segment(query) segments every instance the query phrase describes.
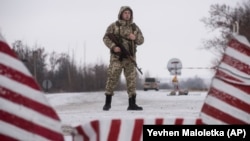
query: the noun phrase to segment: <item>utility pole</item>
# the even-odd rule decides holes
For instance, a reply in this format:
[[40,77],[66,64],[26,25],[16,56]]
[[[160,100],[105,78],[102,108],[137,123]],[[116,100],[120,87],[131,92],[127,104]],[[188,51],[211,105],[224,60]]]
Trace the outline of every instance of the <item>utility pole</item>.
[[240,22],[236,21],[235,22],[233,25],[233,32],[237,34],[239,34],[239,23]]
[[84,40],[84,70],[86,66],[86,42]]

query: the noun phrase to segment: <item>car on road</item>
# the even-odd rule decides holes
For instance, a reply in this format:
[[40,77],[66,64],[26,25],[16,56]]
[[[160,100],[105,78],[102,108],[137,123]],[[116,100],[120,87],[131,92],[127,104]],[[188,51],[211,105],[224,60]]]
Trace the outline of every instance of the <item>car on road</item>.
[[150,90],[154,90],[158,91],[159,89],[159,83],[158,85],[159,81],[157,81],[157,79],[153,77],[149,77],[145,78],[145,79],[143,87],[144,91]]

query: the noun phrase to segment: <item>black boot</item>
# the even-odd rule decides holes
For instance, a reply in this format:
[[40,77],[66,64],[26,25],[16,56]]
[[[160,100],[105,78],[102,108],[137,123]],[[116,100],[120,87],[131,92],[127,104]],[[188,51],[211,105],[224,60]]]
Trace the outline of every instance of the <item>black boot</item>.
[[105,111],[108,111],[111,107],[112,95],[106,95],[106,99],[105,104],[103,107],[104,112]]
[[135,95],[130,98],[129,99],[129,105],[127,109],[128,110],[143,110],[143,108],[137,105],[136,102],[136,96]]

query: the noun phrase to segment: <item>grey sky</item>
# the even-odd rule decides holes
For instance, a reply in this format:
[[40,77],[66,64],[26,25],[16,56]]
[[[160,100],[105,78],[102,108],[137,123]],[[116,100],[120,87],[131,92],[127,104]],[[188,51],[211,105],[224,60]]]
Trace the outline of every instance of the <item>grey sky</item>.
[[[141,29],[145,38],[145,43],[138,47],[137,60],[138,66],[141,67],[144,74],[148,72],[151,76],[160,77],[171,77],[167,69],[167,64],[170,59],[177,58],[181,60],[183,67],[210,67],[214,55],[209,51],[198,49],[202,47],[202,40],[207,39],[209,33],[200,19],[208,15],[210,5],[214,3],[224,3],[230,5],[234,5],[241,0],[238,0],[162,0],[86,0],[0,0],[0,31],[3,35],[8,43],[10,44],[17,40],[21,40],[26,44],[32,46],[36,44],[43,46],[48,53],[55,51],[58,53],[66,53],[75,54],[75,60],[79,63],[93,64],[102,62],[108,65],[109,61],[109,51],[103,43],[102,38],[108,25],[117,19],[118,12],[121,6],[126,5],[130,6],[134,12],[134,21]],[[213,74],[208,70],[188,70],[184,69],[182,73],[181,77],[188,77],[197,76],[209,78]]]

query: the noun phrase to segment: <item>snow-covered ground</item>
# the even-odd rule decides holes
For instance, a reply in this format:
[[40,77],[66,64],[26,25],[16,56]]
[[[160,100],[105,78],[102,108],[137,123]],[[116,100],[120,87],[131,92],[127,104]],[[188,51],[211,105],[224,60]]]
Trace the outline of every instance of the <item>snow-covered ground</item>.
[[126,91],[117,91],[112,99],[112,108],[108,111],[103,111],[102,108],[105,101],[105,97],[104,92],[92,92],[72,93],[46,94],[47,98],[58,114],[63,124],[68,125],[73,127],[84,124],[88,122],[96,119],[100,120],[108,118],[160,118],[174,118],[172,117],[190,118],[199,117],[199,114],[206,96],[208,92],[201,92],[197,91],[193,92],[191,91],[188,95],[170,96],[168,95],[170,91],[166,90],[162,90],[156,91],[152,90],[150,91],[137,91],[137,104],[143,107],[143,111],[127,111],[128,99]]

